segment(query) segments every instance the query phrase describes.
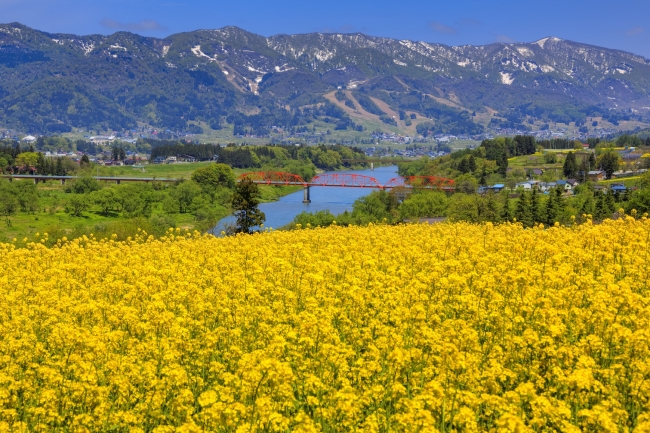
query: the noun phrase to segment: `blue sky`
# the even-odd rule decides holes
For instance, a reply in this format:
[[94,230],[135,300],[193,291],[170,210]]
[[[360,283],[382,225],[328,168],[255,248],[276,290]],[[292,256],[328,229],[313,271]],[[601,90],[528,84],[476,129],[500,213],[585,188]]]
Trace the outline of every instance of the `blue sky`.
[[534,2],[518,0],[427,0],[396,1],[392,0],[329,0],[316,2],[309,0],[233,1],[211,0],[0,0],[0,22],[19,22],[43,31],[82,34],[98,33],[107,34],[123,29],[141,34],[160,37],[179,32],[235,25],[255,33],[267,36],[280,33],[337,32],[363,32],[371,35],[442,43],[454,45],[517,41],[529,42],[548,36],[555,36],[576,41],[634,52],[650,58],[650,0],[590,0],[547,0]]

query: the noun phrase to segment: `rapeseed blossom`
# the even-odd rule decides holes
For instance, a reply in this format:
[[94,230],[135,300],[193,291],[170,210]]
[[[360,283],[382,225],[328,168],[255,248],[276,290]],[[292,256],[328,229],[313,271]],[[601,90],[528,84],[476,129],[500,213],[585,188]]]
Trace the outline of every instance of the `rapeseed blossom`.
[[23,248],[0,243],[0,431],[108,431],[199,432],[468,431],[650,431],[650,304],[648,260],[650,220],[627,217],[597,225],[524,229],[518,224],[455,224],[318,228],[223,238],[171,231],[158,241],[144,233],[126,242],[88,238],[61,241],[49,249],[38,240]]

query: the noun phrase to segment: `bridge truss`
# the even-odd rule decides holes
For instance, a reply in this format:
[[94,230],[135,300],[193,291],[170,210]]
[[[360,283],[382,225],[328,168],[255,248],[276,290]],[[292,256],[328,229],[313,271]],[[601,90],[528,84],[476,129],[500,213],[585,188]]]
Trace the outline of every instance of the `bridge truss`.
[[404,188],[416,188],[446,190],[453,190],[455,186],[454,180],[435,176],[412,176],[395,178],[391,179],[385,184],[381,184],[376,178],[364,175],[344,173],[330,173],[318,175],[313,178],[308,182],[298,175],[284,172],[253,172],[240,175],[238,179],[248,178],[254,182],[259,184],[274,185],[300,185],[306,187],[342,187],[388,189],[401,187]]

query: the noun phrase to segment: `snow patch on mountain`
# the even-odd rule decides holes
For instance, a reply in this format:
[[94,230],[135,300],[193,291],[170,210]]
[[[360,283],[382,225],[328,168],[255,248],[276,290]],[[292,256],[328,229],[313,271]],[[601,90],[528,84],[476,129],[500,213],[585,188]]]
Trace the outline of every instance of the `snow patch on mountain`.
[[511,73],[501,72],[500,71],[502,85],[503,84],[507,85],[511,85],[514,81],[514,78],[513,78]]
[[211,61],[216,61],[216,60],[202,52],[201,50],[201,46],[199,45],[197,45],[190,49],[195,56],[200,57],[204,57],[210,60]]
[[320,50],[315,53],[315,57],[321,62],[325,62],[331,59],[335,56],[335,52],[323,51]]
[[84,52],[84,55],[87,56],[94,50],[95,46],[95,44],[93,43],[89,43],[87,44],[83,42],[81,42],[81,47]]
[[531,57],[534,56],[534,52],[530,49],[526,47],[516,47],[517,51],[523,56]]
[[532,43],[535,44],[539,46],[540,48],[544,49],[546,42],[551,38],[544,38],[534,42]]

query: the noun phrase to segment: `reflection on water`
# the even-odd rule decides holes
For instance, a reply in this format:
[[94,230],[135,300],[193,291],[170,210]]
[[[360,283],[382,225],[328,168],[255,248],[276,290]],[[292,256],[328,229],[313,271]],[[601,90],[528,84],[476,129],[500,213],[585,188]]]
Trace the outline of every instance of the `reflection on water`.
[[[316,187],[312,187],[310,191],[311,203],[303,203],[303,190],[299,191],[283,197],[279,200],[274,202],[261,204],[259,207],[266,215],[265,227],[270,227],[276,229],[283,227],[293,221],[294,217],[302,212],[317,212],[323,210],[328,210],[334,215],[342,213],[347,210],[351,212],[354,201],[363,196],[370,194],[374,190],[369,188]],[[338,171],[333,173],[359,174],[374,177],[383,185],[388,182],[391,178],[398,177],[396,165],[386,167],[380,167],[370,170]],[[231,216],[221,220],[212,232],[218,235],[226,224],[234,224],[235,218]]]

